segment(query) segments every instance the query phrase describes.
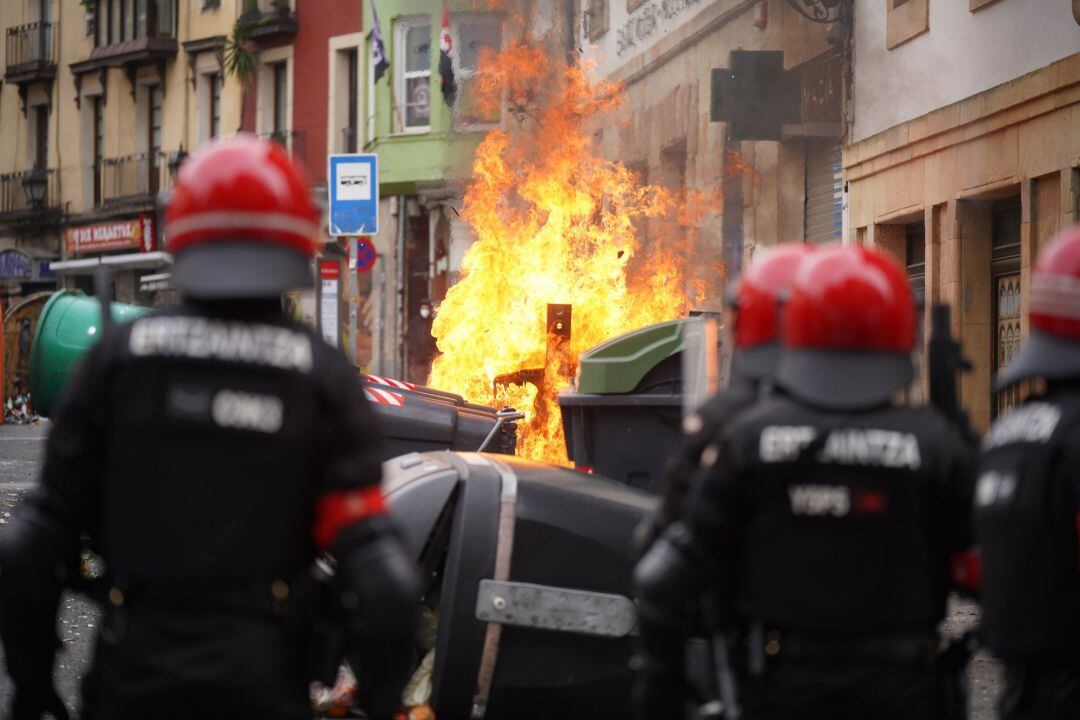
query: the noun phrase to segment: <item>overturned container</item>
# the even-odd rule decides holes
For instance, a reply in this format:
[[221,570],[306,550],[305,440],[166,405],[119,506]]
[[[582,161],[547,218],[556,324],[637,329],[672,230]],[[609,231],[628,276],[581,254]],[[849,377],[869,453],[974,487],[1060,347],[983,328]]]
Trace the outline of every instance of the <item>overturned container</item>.
[[363,375],[360,380],[367,398],[378,417],[382,443],[382,460],[407,453],[435,450],[454,450],[514,454],[516,447],[516,421],[524,418],[523,414],[512,409],[499,410],[489,407],[467,403],[461,396],[427,387],[372,375]]
[[[588,470],[649,492],[659,492],[662,485],[664,465],[677,443],[682,415],[689,396],[697,402],[716,387],[721,348],[715,332],[701,333],[701,324],[713,318],[698,316],[651,325],[614,338],[583,353],[580,358],[575,388],[565,390],[557,396],[561,409],[568,457],[578,469]],[[706,391],[700,391],[707,385],[713,386]]]
[[424,602],[438,619],[433,658],[431,705],[439,718],[566,718],[630,717],[631,676],[628,664],[637,617],[631,593],[635,527],[653,510],[654,499],[643,492],[588,474],[504,456],[466,453],[432,452],[406,455],[384,463],[384,479],[388,503],[426,582]]

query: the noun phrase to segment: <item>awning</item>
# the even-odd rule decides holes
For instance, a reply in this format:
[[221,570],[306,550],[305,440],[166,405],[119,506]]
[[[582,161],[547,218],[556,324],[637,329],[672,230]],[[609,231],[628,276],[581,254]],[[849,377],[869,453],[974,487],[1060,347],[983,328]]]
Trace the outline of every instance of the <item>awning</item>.
[[122,269],[153,269],[171,266],[173,261],[171,254],[163,251],[156,251],[145,253],[134,253],[59,261],[50,263],[50,270],[70,274],[93,274],[100,265]]

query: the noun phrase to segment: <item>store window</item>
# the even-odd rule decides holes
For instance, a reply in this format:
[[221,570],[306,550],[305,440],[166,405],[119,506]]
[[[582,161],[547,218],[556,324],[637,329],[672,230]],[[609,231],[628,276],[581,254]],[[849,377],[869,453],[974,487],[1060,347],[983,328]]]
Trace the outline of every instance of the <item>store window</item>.
[[395,68],[402,68],[401,72],[395,75],[395,94],[396,100],[395,117],[400,132],[427,132],[430,128],[430,100],[431,52],[432,36],[430,20],[426,17],[401,18],[396,24],[395,51]]
[[[993,367],[995,374],[1010,364],[1018,352],[1023,340],[1021,323],[1022,307],[1020,264],[1021,238],[1021,200],[1017,197],[994,202],[992,208],[992,262],[993,320],[991,327],[994,334],[993,343]],[[1023,386],[1015,386],[996,394],[991,404],[995,416],[1008,411],[1022,400]]]

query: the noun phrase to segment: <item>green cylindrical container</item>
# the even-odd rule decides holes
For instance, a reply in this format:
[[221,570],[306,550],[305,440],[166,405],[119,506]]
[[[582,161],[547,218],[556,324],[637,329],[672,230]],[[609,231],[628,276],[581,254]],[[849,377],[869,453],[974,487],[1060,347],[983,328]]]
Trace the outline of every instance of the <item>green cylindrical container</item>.
[[[30,361],[30,385],[32,401],[37,413],[48,416],[79,360],[100,337],[101,327],[100,301],[77,291],[58,291],[46,303],[39,318],[34,336]],[[115,303],[111,303],[111,314],[114,322],[121,323],[128,322],[148,312],[149,308]]]

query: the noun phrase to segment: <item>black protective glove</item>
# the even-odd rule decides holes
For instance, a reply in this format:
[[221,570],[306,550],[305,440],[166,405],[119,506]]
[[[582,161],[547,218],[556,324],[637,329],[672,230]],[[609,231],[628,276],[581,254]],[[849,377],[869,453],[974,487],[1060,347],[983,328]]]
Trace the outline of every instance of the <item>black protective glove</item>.
[[357,679],[357,703],[372,720],[390,720],[400,707],[402,692],[412,670],[414,637],[421,589],[412,564],[389,524],[382,518],[374,518],[356,527],[345,530],[335,545],[342,602],[345,611],[348,640],[346,655]]

